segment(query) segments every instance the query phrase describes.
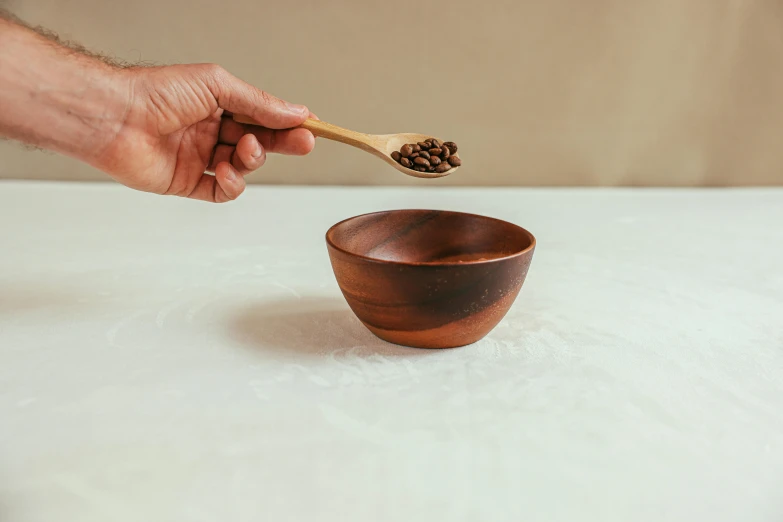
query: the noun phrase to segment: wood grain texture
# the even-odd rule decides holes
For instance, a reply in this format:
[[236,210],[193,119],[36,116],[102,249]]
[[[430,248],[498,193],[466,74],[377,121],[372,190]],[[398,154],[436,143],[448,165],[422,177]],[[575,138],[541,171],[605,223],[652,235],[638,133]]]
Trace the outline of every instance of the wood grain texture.
[[[381,135],[367,134],[343,128],[320,120],[308,119],[300,126],[311,131],[315,136],[335,141],[358,148],[381,159],[399,171],[406,175],[419,178],[439,178],[454,174],[459,167],[453,167],[448,171],[443,173],[429,172],[419,172],[402,166],[391,157],[392,152],[397,151],[405,144],[421,142],[434,137],[426,134],[408,133],[402,133]],[[241,124],[259,125],[252,118],[242,115],[234,114],[233,119]],[[453,155],[459,158],[459,152]]]
[[357,317],[377,336],[392,343],[421,348],[448,348],[472,344],[490,332],[505,315],[521,290],[535,250],[535,238],[527,231],[510,223],[483,216],[453,212],[422,210],[399,210],[368,214],[342,221],[328,230],[326,239],[333,270],[344,297]]

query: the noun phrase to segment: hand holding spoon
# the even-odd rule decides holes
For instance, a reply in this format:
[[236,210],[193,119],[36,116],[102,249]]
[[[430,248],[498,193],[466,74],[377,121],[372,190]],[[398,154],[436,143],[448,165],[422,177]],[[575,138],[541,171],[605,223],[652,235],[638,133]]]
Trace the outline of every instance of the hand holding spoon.
[[[437,178],[446,176],[455,172],[460,167],[453,167],[444,173],[428,172],[420,172],[405,167],[392,158],[391,153],[399,150],[404,144],[422,142],[433,137],[424,134],[406,133],[379,135],[367,134],[345,129],[323,121],[308,118],[300,127],[308,130],[316,136],[336,141],[359,148],[376,156],[385,161],[399,171],[409,176],[421,178]],[[233,119],[240,123],[258,125],[254,120],[246,116],[234,114]],[[458,153],[454,155],[459,158]]]

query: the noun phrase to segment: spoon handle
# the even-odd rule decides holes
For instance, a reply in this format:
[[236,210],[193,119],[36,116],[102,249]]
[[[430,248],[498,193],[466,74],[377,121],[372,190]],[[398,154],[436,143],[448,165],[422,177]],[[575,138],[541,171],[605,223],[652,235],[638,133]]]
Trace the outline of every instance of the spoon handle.
[[310,131],[316,136],[352,145],[356,145],[360,143],[366,143],[369,137],[367,134],[361,133],[340,127],[323,121],[312,119],[308,119],[300,126]]
[[[315,136],[332,140],[367,150],[373,150],[373,137],[370,135],[350,130],[320,120],[312,119],[308,119],[299,126],[308,130]],[[233,118],[236,122],[254,125],[259,125],[252,119],[243,115],[234,114]]]

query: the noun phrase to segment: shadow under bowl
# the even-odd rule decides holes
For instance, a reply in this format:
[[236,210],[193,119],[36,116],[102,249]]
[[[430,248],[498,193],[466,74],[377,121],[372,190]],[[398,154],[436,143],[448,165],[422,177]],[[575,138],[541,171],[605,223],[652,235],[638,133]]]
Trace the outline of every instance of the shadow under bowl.
[[326,232],[326,240],[333,271],[343,294],[353,312],[369,330],[382,339],[395,344],[423,348],[450,348],[471,344],[481,339],[496,326],[512,306],[525,280],[535,248],[535,238],[530,232],[514,224],[488,217],[458,212],[425,210],[394,210],[361,215],[337,223]]

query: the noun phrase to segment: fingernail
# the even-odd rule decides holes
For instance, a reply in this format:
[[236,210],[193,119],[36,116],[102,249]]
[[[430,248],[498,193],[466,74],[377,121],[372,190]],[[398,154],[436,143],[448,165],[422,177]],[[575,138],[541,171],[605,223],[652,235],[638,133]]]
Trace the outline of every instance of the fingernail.
[[231,182],[232,183],[237,181],[237,177],[233,168],[229,167],[226,177],[227,181]]
[[258,143],[256,143],[255,147],[252,153],[252,157],[255,159],[259,159],[262,155],[263,154],[263,150],[262,146]]
[[291,102],[286,102],[287,108],[293,113],[300,115],[305,115],[305,114],[309,115],[309,111],[307,107],[303,105],[290,103]]

